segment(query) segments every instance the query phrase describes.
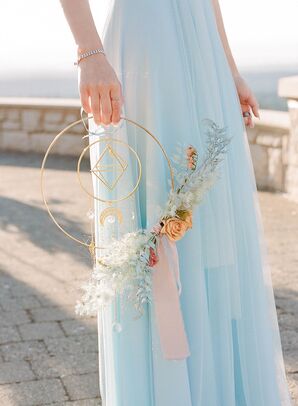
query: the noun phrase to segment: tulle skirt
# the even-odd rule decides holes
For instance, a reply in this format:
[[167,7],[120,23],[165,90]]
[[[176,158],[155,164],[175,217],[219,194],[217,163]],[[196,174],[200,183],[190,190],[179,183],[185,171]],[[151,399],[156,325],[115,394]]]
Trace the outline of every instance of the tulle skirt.
[[[182,290],[180,301],[191,354],[184,360],[167,360],[163,357],[156,325],[153,303],[144,305],[144,316],[136,318],[133,306],[121,304],[121,299],[100,311],[98,316],[100,372],[100,387],[103,406],[286,406],[291,404],[286,382],[270,273],[267,267],[254,175],[238,97],[216,26],[211,0],[116,0],[111,3],[104,34],[104,46],[108,57],[122,84],[125,102],[123,115],[143,125],[156,135],[169,155],[173,154],[177,144],[194,145],[202,157],[206,147],[206,134],[204,130],[204,119],[208,118],[226,129],[232,140],[220,169],[220,178],[194,214],[193,227],[178,244]],[[125,213],[123,223],[115,230],[118,236],[141,227],[148,228],[157,222],[160,208],[167,200],[169,172],[155,141],[123,122],[117,136],[126,141],[137,151],[142,163],[143,175],[136,193],[127,200],[115,204]],[[104,192],[101,182],[94,176],[94,191],[102,193],[120,193],[131,188],[136,169],[133,164],[129,175],[123,178],[116,192]],[[96,225],[97,242],[110,238],[109,228]],[[91,151],[91,164],[95,163],[104,146],[98,144]],[[105,207],[104,203],[96,201],[97,215]],[[114,328],[115,316],[122,326],[121,333]],[[95,130],[94,122],[90,119],[90,128]]]

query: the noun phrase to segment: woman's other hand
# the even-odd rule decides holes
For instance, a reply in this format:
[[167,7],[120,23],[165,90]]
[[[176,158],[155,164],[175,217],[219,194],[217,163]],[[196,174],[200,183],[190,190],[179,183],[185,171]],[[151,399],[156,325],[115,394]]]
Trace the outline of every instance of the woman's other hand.
[[[260,118],[259,111],[259,105],[257,100],[250,88],[245,81],[240,75],[236,75],[234,78],[235,83],[239,98],[242,111],[242,113],[251,113],[251,110],[256,118]],[[254,125],[251,114],[250,116],[244,118],[245,125],[253,129]]]
[[90,113],[92,114],[97,125],[101,124],[106,125],[115,124],[119,123],[123,100],[121,85],[114,70],[113,69],[104,54],[95,54],[81,60],[79,66],[79,89],[82,106],[86,113]]

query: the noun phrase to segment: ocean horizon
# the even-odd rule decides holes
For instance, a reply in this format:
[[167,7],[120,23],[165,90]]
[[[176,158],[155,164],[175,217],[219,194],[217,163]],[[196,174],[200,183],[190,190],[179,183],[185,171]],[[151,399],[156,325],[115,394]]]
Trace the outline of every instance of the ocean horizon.
[[[13,74],[10,72],[2,72],[0,79],[0,97],[38,97],[61,98],[79,98],[77,79],[77,74],[76,69],[66,72],[50,72],[36,73],[36,72],[20,74],[20,73]],[[254,92],[259,102],[262,109],[282,110],[283,111],[287,110],[287,104],[286,100],[279,97],[277,93],[278,83],[279,79],[286,76],[298,75],[298,70],[296,67],[282,68],[278,67],[258,68],[243,68],[239,70],[247,81]]]

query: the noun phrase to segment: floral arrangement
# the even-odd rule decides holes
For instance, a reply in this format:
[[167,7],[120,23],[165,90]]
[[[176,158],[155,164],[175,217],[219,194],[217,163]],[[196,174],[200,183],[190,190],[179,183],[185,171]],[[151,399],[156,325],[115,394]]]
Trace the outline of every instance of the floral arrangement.
[[198,152],[195,147],[191,145],[186,148],[180,146],[178,152],[173,158],[174,168],[175,188],[170,193],[161,217],[155,226],[150,230],[139,230],[135,232],[125,234],[120,240],[114,240],[104,252],[96,261],[90,280],[83,287],[84,293],[81,301],[76,305],[76,312],[82,315],[96,314],[101,306],[109,304],[115,298],[116,294],[125,294],[128,300],[132,302],[137,310],[142,314],[144,303],[152,302],[152,274],[159,259],[157,249],[158,239],[165,235],[172,241],[179,241],[192,226],[192,215],[194,208],[200,204],[205,194],[214,184],[218,176],[218,167],[230,141],[226,133],[226,128],[220,128],[212,120],[204,120],[206,124],[207,145],[204,157],[200,163]]

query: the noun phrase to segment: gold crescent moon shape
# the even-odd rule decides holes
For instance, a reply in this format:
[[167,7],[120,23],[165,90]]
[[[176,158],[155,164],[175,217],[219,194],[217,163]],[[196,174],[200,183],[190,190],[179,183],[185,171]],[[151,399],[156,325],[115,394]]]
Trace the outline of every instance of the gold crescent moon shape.
[[103,225],[107,217],[115,214],[117,218],[119,223],[122,223],[123,221],[123,216],[122,211],[118,208],[112,207],[108,207],[103,210],[100,215],[100,224]]

